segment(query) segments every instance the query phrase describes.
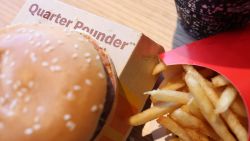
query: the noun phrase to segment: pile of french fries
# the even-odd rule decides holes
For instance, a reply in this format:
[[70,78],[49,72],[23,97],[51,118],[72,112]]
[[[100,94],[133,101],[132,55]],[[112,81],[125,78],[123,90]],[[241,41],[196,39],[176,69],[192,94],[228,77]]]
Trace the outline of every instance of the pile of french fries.
[[156,119],[158,123],[175,135],[170,141],[248,141],[248,124],[247,113],[242,100],[237,91],[228,80],[221,75],[209,69],[187,65],[171,66],[166,66],[162,63],[159,63],[155,68],[153,72],[154,75],[162,72],[164,79],[159,88],[159,89],[146,92],[144,93],[150,96],[153,106],[146,110],[131,117],[130,120],[130,124],[134,126],[142,125],[152,120]]

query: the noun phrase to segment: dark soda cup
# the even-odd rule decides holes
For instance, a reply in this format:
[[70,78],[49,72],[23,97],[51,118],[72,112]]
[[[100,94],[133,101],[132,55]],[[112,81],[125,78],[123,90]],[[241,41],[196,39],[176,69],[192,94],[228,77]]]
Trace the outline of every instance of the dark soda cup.
[[186,32],[194,38],[199,39],[221,32],[231,29],[243,27],[249,23],[250,17],[250,0],[175,0],[176,4],[176,7],[180,23]]

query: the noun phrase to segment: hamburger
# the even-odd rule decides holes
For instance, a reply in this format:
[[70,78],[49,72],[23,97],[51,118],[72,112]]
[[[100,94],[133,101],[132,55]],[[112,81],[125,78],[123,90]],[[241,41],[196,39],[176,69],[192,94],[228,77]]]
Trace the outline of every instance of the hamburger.
[[20,25],[10,26],[0,30],[0,51],[1,55],[0,90],[0,141],[84,141],[93,140],[98,136],[108,117],[113,106],[115,95],[117,92],[117,84],[116,75],[111,62],[106,53],[92,40],[88,36],[56,26],[37,24],[33,24],[25,25]]

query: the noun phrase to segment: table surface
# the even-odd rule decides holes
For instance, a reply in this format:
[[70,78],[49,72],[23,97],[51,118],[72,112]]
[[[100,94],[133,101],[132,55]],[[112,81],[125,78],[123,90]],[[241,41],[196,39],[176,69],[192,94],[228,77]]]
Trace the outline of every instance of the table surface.
[[[175,47],[179,46],[192,41],[193,39],[188,36],[179,25],[177,22],[177,17],[174,0],[62,0],[67,3],[75,6],[81,9],[86,10],[95,14],[128,26],[134,29],[143,33],[150,38],[156,42],[164,47],[166,51],[170,50]],[[10,23],[26,0],[0,0],[1,3],[0,8],[0,28]]]
[[[188,36],[179,25],[177,21],[177,17],[174,0],[62,0],[67,3],[75,6],[82,9],[86,10],[95,14],[128,26],[134,29],[143,33],[159,44],[163,46],[166,51],[170,50],[176,47],[192,41],[193,39]],[[0,28],[10,23],[26,0],[0,0]],[[153,139],[149,136],[142,139],[141,137],[141,127],[135,128],[130,136],[131,140],[149,141]]]

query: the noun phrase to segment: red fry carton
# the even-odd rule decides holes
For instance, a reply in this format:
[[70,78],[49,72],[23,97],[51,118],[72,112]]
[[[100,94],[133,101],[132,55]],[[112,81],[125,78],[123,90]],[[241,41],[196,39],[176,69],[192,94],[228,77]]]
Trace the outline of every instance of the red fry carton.
[[[244,29],[225,33],[202,40],[186,45],[180,47],[176,49],[166,53],[161,54],[160,57],[166,65],[170,65],[187,64],[200,66],[204,67],[209,68],[221,74],[227,78],[238,90],[245,104],[248,114],[248,119],[249,121],[250,103],[250,86],[249,82],[250,74],[250,25]],[[249,122],[248,124],[248,129],[250,129]],[[250,141],[250,138],[247,139]]]

